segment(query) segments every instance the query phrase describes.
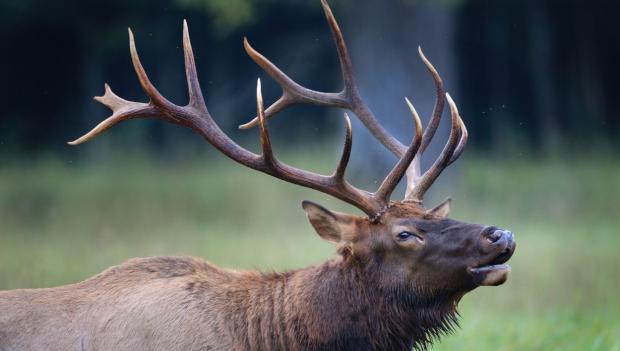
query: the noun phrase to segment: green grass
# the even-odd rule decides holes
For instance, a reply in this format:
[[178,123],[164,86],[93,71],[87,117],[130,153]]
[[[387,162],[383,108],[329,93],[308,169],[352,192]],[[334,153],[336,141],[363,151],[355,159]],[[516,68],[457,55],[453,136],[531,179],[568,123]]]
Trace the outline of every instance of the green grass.
[[[327,197],[251,172],[220,158],[181,163],[165,164],[133,159],[101,163],[95,166],[79,165],[50,160],[24,164],[0,164],[0,289],[53,286],[82,280],[130,257],[157,255],[197,255],[223,266],[276,270],[300,267],[326,260],[334,254],[333,247],[319,239],[307,223],[299,204],[302,199],[310,199],[340,210],[353,211],[349,207]],[[513,273],[505,285],[494,288],[480,288],[467,295],[461,303],[461,328],[435,345],[434,350],[620,350],[620,162],[602,158],[567,162],[553,161],[484,160],[469,155],[433,189],[432,199],[436,201],[449,194],[454,197],[453,214],[456,219],[496,225],[514,230],[519,246],[511,262]],[[324,170],[327,166],[320,160],[304,160],[305,167]]]

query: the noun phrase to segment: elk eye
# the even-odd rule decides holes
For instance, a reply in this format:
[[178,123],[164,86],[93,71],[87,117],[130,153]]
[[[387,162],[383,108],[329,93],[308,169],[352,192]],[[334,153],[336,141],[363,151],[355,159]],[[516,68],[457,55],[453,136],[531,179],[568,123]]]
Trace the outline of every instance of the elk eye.
[[407,240],[414,237],[418,239],[418,240],[422,240],[422,238],[415,234],[407,231],[402,231],[404,232],[400,232],[397,236],[398,240],[403,241]]

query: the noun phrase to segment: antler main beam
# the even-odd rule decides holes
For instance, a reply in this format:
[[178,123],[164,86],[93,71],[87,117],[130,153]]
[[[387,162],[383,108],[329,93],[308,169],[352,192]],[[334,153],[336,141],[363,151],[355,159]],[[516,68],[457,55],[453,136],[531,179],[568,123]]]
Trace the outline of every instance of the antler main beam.
[[[282,96],[265,110],[265,118],[270,118],[288,107],[299,104],[309,104],[347,109],[354,113],[377,140],[399,158],[404,157],[407,150],[406,146],[401,143],[382,127],[372,112],[360,96],[357,86],[350,57],[341,31],[326,0],[320,0],[337,49],[344,86],[340,92],[321,92],[306,88],[293,80],[272,62],[253,48],[244,37],[244,46],[247,53],[282,89]],[[467,140],[467,132],[460,117],[456,118],[461,122],[452,123],[453,129],[445,150],[451,157],[448,163],[444,162],[435,162],[431,168],[422,175],[420,168],[420,159],[422,154],[427,148],[435,134],[441,120],[446,99],[446,92],[443,81],[435,68],[418,46],[419,56],[433,78],[436,88],[436,99],[431,118],[427,127],[424,131],[419,151],[407,171],[407,187],[405,201],[421,203],[424,195],[428,188],[446,166],[455,161],[461,155]],[[259,116],[238,127],[241,129],[248,129],[259,125]],[[457,145],[451,145],[454,141],[453,136],[456,136]]]
[[186,77],[188,86],[189,102],[184,106],[175,105],[162,96],[150,81],[140,61],[132,32],[129,30],[130,49],[133,65],[142,87],[150,101],[146,103],[127,101],[115,95],[107,84],[104,96],[94,98],[112,110],[112,115],[86,134],[69,144],[78,145],[91,139],[124,120],[139,118],[153,118],[188,127],[204,137],[211,144],[228,157],[241,164],[283,180],[320,191],[352,204],[368,214],[371,219],[376,220],[389,205],[390,196],[422,144],[422,126],[418,115],[408,100],[415,124],[415,135],[409,147],[375,193],[370,193],[354,187],[345,180],[345,174],[350,156],[352,141],[351,123],[349,118],[345,113],[346,129],[345,143],[340,161],[333,174],[329,176],[321,175],[296,168],[279,162],[273,152],[267,126],[266,110],[264,110],[260,79],[257,82],[257,108],[262,154],[258,155],[240,146],[221,130],[209,113],[198,81],[196,67],[186,21],[183,23],[183,41]]

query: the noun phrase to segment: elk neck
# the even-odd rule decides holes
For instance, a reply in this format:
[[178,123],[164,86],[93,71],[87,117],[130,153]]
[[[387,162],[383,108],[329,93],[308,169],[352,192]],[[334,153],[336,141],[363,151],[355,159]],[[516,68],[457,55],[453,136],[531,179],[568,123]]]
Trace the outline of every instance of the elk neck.
[[382,287],[380,281],[380,262],[363,262],[350,256],[344,256],[314,266],[282,273],[243,272],[235,279],[230,280],[219,292],[222,303],[235,307],[236,313],[220,318],[226,321],[222,327],[234,333],[237,343],[245,345],[247,349],[287,349],[293,344],[304,350],[348,349],[363,350],[387,349],[392,350],[409,350],[413,347],[423,349],[430,345],[430,341],[451,330],[456,323],[456,298],[454,294],[421,294],[413,281],[408,286]]

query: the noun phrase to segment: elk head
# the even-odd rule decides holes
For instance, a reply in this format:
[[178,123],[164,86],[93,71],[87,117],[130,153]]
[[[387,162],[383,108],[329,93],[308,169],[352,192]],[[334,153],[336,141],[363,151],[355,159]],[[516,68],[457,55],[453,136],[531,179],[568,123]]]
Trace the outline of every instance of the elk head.
[[[448,290],[458,295],[481,285],[499,285],[505,281],[510,270],[509,266],[502,264],[510,258],[516,247],[511,233],[494,227],[463,223],[448,218],[451,203],[449,199],[429,211],[423,207],[423,199],[426,192],[442,171],[460,156],[467,141],[468,134],[455,103],[446,92],[442,80],[434,67],[419,49],[420,56],[435,81],[437,95],[433,114],[425,131],[413,105],[406,99],[415,126],[413,139],[409,145],[403,145],[383,128],[358,93],[351,62],[341,31],[326,1],[321,1],[336,44],[345,88],[336,94],[309,90],[295,82],[270,61],[252,48],[246,38],[243,45],[249,56],[279,84],[283,91],[282,97],[264,110],[260,79],[257,83],[257,117],[239,128],[259,127],[262,154],[256,154],[240,146],[221,130],[208,112],[198,81],[187,25],[184,20],[183,42],[186,74],[190,100],[184,107],[174,104],[161,95],[150,81],[139,59],[131,29],[129,35],[131,58],[142,88],[150,99],[148,103],[130,102],[115,95],[106,83],[104,96],[94,98],[111,109],[112,115],[82,137],[69,144],[74,145],[87,141],[122,121],[137,118],[154,118],[191,128],[224,154],[238,163],[283,180],[328,194],[355,206],[368,216],[363,217],[333,212],[310,202],[304,202],[303,207],[312,225],[322,238],[338,245],[340,254],[347,259],[353,259],[378,268],[377,282],[384,288],[391,288],[404,285],[432,292]],[[267,126],[267,120],[286,108],[298,104],[308,104],[344,108],[354,113],[377,139],[399,159],[375,192],[369,192],[356,188],[344,178],[351,150],[352,136],[350,119],[345,112],[346,132],[342,157],[332,175],[320,175],[284,164],[274,156]],[[422,174],[419,160],[433,137],[440,122],[446,100],[449,104],[451,115],[451,131],[445,147],[432,166]],[[406,175],[407,181],[406,195],[402,201],[392,201],[391,196],[398,183]]]
[[314,203],[304,201],[303,206],[311,223],[322,238],[339,245],[339,253],[348,259],[354,259],[369,266],[371,271],[378,269],[382,272],[376,276],[379,287],[386,289],[394,289],[408,286],[421,292],[430,295],[440,292],[459,295],[481,285],[500,285],[506,281],[510,267],[504,264],[511,256],[516,246],[512,233],[490,226],[464,223],[447,218],[450,205],[450,199],[431,210],[425,210],[414,204],[403,202],[392,203],[378,221],[374,222],[362,217],[330,211]]

